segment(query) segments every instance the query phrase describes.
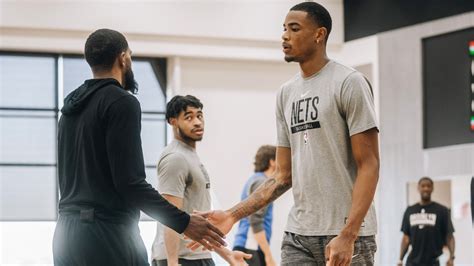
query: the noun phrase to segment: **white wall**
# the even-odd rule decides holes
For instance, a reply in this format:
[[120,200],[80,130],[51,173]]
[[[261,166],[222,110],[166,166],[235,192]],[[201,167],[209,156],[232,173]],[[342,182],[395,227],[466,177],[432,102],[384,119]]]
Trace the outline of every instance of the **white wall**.
[[[82,53],[84,40],[90,32],[98,28],[109,27],[125,33],[130,40],[132,48],[137,55],[169,56],[171,55],[200,57],[252,59],[257,60],[280,60],[280,39],[284,17],[289,9],[300,0],[258,1],[205,0],[169,1],[138,1],[124,0],[120,1],[106,0],[96,1],[58,0],[33,1],[29,0],[0,0],[0,32],[1,36],[0,49]],[[333,28],[329,42],[330,49],[338,49],[343,41],[343,7],[342,0],[324,0],[319,2],[326,6],[333,16]]]
[[[284,17],[291,6],[303,1],[297,0],[246,0],[237,2],[232,0],[186,0],[182,1],[162,0],[123,0],[119,1],[111,0],[46,0],[42,1],[22,0],[2,0],[1,21],[3,27],[48,29],[55,30],[89,31],[101,27],[115,28],[123,32],[165,36],[188,36],[192,37],[275,41],[280,36]],[[319,2],[327,8],[334,18],[334,23],[332,35],[330,42],[339,44],[343,42],[342,0],[324,0]]]

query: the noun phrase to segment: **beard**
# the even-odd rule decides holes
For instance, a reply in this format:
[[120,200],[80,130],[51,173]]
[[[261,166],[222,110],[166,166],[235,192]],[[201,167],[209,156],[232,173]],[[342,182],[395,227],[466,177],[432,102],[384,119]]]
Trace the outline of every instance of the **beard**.
[[284,60],[289,63],[290,62],[294,62],[295,61],[295,57],[293,56],[285,55]]
[[134,78],[134,74],[131,68],[132,67],[129,67],[124,74],[124,79],[123,77],[124,83],[124,88],[126,91],[130,91],[131,93],[136,94],[138,91],[138,84]]
[[197,141],[201,141],[203,137],[202,136],[200,137],[193,137],[186,134],[182,128],[178,126],[178,133],[181,138],[186,142],[188,141],[192,141],[196,142]]

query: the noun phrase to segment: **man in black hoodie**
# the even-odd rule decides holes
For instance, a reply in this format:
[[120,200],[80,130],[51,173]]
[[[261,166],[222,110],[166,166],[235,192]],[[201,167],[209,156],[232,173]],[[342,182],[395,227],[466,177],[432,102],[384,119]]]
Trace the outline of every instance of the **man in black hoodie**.
[[131,52],[124,36],[115,30],[101,29],[89,35],[85,45],[85,57],[92,70],[94,78],[86,81],[81,86],[66,97],[59,124],[58,145],[58,164],[60,193],[59,216],[53,239],[53,253],[55,265],[148,265],[146,249],[139,233],[138,223],[141,210],[177,232],[197,241],[210,249],[224,245],[223,234],[200,216],[187,214],[167,202],[151,185],[146,182],[140,134],[141,126],[141,109],[138,101],[131,93],[138,91],[131,67]]

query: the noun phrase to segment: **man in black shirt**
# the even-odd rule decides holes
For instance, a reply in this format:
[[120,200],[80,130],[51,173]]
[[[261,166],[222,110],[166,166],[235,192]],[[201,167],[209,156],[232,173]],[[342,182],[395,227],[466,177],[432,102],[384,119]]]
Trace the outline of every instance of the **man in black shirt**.
[[448,208],[431,200],[431,194],[433,191],[433,181],[427,177],[422,177],[418,183],[418,191],[420,192],[421,202],[407,208],[404,214],[401,231],[404,233],[401,244],[400,259],[398,265],[402,265],[403,259],[410,244],[412,249],[407,259],[407,265],[420,266],[428,266],[439,265],[438,257],[442,254],[443,247],[447,244],[450,255],[447,265],[453,265],[454,257],[454,249],[455,243],[453,235],[454,230],[450,216],[450,212]]
[[115,30],[100,29],[89,35],[85,45],[85,57],[92,70],[94,79],[87,80],[81,86],[66,97],[59,124],[58,143],[58,162],[60,197],[59,208],[59,217],[53,238],[53,253],[55,265],[148,265],[146,249],[139,233],[138,223],[141,210],[177,232],[196,240],[210,249],[224,245],[223,234],[200,216],[187,214],[166,201],[151,185],[146,182],[140,134],[141,126],[141,110],[138,100],[130,93],[136,93],[137,87],[131,67],[131,52],[124,36]]

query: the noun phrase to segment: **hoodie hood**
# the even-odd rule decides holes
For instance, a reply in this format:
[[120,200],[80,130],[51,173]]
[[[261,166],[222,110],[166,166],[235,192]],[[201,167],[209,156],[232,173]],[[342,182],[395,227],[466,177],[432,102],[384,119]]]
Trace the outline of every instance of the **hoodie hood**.
[[113,85],[121,87],[120,83],[116,80],[112,78],[108,78],[104,79],[90,79],[85,81],[81,86],[70,93],[64,100],[64,105],[61,110],[63,115],[68,115],[77,113],[81,111],[87,104],[93,94],[102,88],[107,87],[105,86]]

